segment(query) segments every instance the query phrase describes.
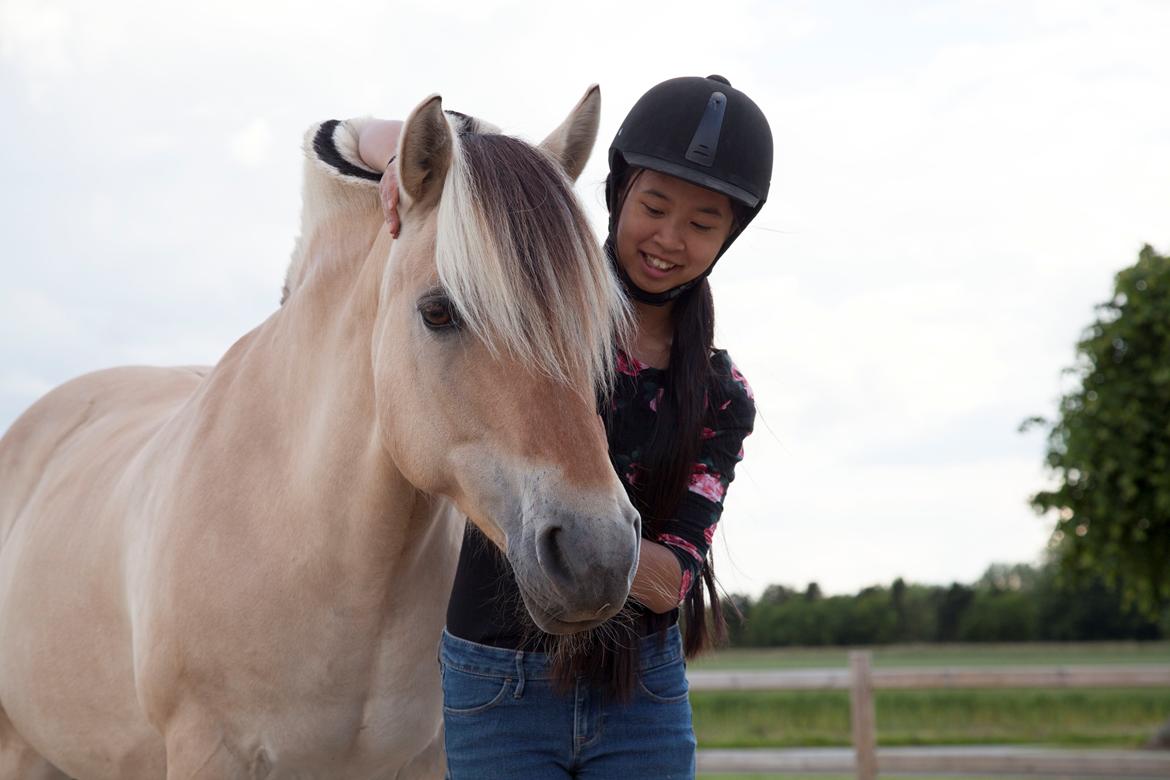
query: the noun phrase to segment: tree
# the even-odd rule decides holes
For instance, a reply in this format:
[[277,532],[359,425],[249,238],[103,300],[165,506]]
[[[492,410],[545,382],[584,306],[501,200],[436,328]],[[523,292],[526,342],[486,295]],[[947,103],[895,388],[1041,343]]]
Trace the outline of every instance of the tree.
[[964,616],[974,600],[975,591],[971,588],[955,582],[946,590],[939,593],[937,605],[937,640],[944,642],[953,642],[958,640],[960,636],[960,626]]
[[744,644],[745,626],[750,622],[753,605],[752,599],[747,595],[739,593],[733,593],[726,596],[727,603],[724,607],[724,614],[728,631],[728,642],[732,645],[740,645]]
[[895,641],[907,641],[909,637],[909,619],[906,601],[908,589],[903,577],[898,577],[892,584],[890,592],[890,599],[895,615]]
[[1035,640],[1036,604],[1031,594],[1018,590],[977,589],[969,607],[963,615],[958,627],[957,637],[963,642],[1022,642]]
[[1011,591],[1032,590],[1038,578],[1039,574],[1035,568],[1025,563],[1021,564],[991,563],[976,584],[976,588],[985,590],[1000,591]]
[[760,602],[767,604],[783,604],[795,595],[795,591],[779,584],[768,585],[761,596]]
[[1054,554],[1048,553],[1045,565],[1037,571],[1037,579],[1031,595],[1035,602],[1037,620],[1035,638],[1044,641],[1158,640],[1163,634],[1157,623],[1135,609],[1133,604],[1125,604],[1120,594],[1107,586],[1100,575],[1078,577],[1074,583],[1058,574]]
[[1024,424],[1039,423],[1049,426],[1047,464],[1053,471],[1059,487],[1037,493],[1030,502],[1039,513],[1056,512],[1057,520],[1050,543],[1062,573],[1073,580],[1100,575],[1110,588],[1119,588],[1127,601],[1152,618],[1170,606],[1170,257],[1157,255],[1149,245],[1142,248],[1137,264],[1116,274],[1113,298],[1097,307],[1099,317],[1085,331],[1077,346],[1078,362],[1070,371],[1079,378],[1079,386],[1061,398],[1058,420],[1050,424],[1037,417]]

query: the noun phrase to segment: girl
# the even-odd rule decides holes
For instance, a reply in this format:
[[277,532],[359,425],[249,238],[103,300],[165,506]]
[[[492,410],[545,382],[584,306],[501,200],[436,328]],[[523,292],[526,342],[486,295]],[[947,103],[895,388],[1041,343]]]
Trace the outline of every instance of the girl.
[[[632,108],[611,144],[606,192],[610,216],[606,251],[634,306],[637,330],[626,351],[617,351],[619,381],[613,395],[600,401],[613,464],[642,517],[643,541],[628,608],[593,639],[560,641],[536,632],[525,618],[516,584],[502,557],[472,530],[465,538],[440,648],[448,770],[450,778],[693,777],[695,744],[685,674],[684,645],[678,626],[680,609],[685,613],[686,657],[708,645],[707,594],[716,636],[724,631],[709,555],[713,532],[755,413],[751,390],[725,351],[713,348],[713,302],[706,276],[767,200],[772,164],[772,140],[768,123],[757,105],[721,76],[671,79],[652,88]],[[370,121],[360,128],[358,152],[369,167],[381,170],[394,155],[401,123]],[[385,216],[394,235],[398,231],[396,166],[389,165],[380,182]],[[475,132],[475,119],[458,117]]]

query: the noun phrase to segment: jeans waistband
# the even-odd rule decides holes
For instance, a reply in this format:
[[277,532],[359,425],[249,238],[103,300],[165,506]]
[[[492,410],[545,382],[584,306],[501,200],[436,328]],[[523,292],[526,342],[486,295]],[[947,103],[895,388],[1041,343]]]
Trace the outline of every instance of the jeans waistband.
[[[440,660],[446,666],[470,673],[497,676],[521,675],[526,679],[551,679],[550,654],[507,649],[477,643],[452,635],[444,629],[440,649]],[[673,624],[661,635],[657,633],[639,639],[639,669],[648,670],[681,660],[683,656],[680,631],[677,624]]]

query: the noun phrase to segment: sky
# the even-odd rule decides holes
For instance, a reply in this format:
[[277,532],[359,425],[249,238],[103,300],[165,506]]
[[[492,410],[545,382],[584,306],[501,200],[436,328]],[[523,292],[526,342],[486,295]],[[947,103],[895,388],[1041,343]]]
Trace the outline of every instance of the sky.
[[426,95],[441,93],[445,106],[485,118],[530,141],[544,138],[593,82],[601,85],[603,113],[599,143],[577,189],[600,235],[604,225],[605,149],[630,105],[649,87],[671,76],[721,74],[754,98],[770,120],[777,149],[769,203],[713,273],[718,341],[755,387],[758,415],[716,536],[716,571],[725,589],[756,595],[772,583],[843,593],[896,579],[942,584],[976,579],[992,562],[1038,562],[1054,522],[1030,511],[1028,497],[1048,485],[1043,431],[1017,432],[1023,418],[1054,413],[1079,334],[1144,243],[1170,252],[1170,5],[1155,1],[755,2],[427,2],[367,3],[0,0],[0,431],[47,390],[80,373],[120,364],[214,364],[232,343],[275,310],[299,219],[302,133],[317,120],[368,115],[404,118]]

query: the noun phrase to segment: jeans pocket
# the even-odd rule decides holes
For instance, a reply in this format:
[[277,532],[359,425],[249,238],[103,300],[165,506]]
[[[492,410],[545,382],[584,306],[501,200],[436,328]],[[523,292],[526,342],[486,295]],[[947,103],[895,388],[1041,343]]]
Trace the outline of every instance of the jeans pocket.
[[639,690],[644,696],[652,701],[665,704],[674,704],[687,700],[689,690],[684,662],[680,659],[651,669],[640,670],[637,681]]
[[447,665],[441,665],[444,714],[467,715],[483,712],[498,704],[504,697],[512,681],[510,677],[493,676],[462,671]]

